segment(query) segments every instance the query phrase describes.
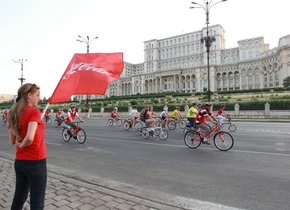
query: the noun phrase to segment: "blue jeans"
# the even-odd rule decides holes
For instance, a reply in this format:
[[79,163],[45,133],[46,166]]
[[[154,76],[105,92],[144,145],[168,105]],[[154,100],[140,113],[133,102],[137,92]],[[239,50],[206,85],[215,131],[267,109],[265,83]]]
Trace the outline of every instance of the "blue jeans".
[[191,127],[194,127],[194,122],[195,118],[187,118],[187,119],[190,123]]
[[35,161],[19,160],[15,160],[14,165],[16,176],[16,183],[15,192],[12,205],[10,210],[22,210],[24,204],[27,199],[30,190],[30,210],[43,210],[44,208],[45,193],[47,180],[47,172],[46,159],[42,159],[44,160]]

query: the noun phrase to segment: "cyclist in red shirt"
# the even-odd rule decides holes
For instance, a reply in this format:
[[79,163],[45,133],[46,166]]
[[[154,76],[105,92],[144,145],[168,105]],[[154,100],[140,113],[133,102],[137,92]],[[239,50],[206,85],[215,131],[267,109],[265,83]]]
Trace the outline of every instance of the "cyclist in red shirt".
[[47,180],[46,150],[45,139],[45,125],[41,118],[41,113],[36,107],[40,99],[40,88],[34,84],[28,83],[21,86],[18,91],[16,102],[9,111],[8,118],[8,123],[9,139],[11,144],[16,145],[16,154],[14,166],[16,177],[16,183],[15,192],[12,204],[11,209],[23,209],[23,206],[26,201],[29,194],[30,194],[30,209],[44,209],[45,192]]
[[117,111],[117,107],[113,107],[115,108],[111,111],[111,116],[113,119],[113,120],[114,125],[117,120],[119,116],[118,112]]
[[5,110],[2,116],[2,121],[4,125],[7,121],[7,118],[8,114],[7,110]]
[[212,103],[210,102],[206,102],[204,107],[202,107],[200,111],[197,114],[195,120],[195,124],[196,124],[204,131],[205,135],[205,137],[203,141],[204,144],[210,145],[207,138],[206,137],[209,132],[211,128],[212,127],[208,124],[207,120],[209,120],[213,123],[218,123],[218,121],[212,114],[210,110],[211,110]]
[[225,105],[221,105],[220,109],[217,111],[216,115],[217,115],[216,117],[219,121],[221,126],[224,122],[225,118],[223,115],[226,114],[227,115],[228,114],[225,110]]
[[50,115],[49,111],[47,110],[46,109],[45,116],[44,114],[45,118],[46,121],[45,122],[47,123],[49,119]]
[[57,109],[59,110],[56,112],[56,118],[58,122],[59,124],[61,119],[62,116],[63,118],[61,109]]
[[75,116],[76,117],[81,121],[83,121],[81,117],[80,117],[76,111],[76,105],[71,105],[71,110],[69,110],[67,114],[66,123],[74,128],[77,126],[74,124],[75,120]]

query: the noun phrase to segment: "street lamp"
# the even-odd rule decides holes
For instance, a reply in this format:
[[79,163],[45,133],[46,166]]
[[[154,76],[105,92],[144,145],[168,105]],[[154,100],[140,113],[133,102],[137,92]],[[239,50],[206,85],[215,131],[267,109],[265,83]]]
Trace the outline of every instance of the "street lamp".
[[206,32],[206,37],[201,38],[201,42],[204,43],[205,43],[207,55],[207,71],[208,87],[207,91],[208,101],[212,100],[211,99],[210,82],[210,74],[209,57],[211,44],[216,40],[214,36],[209,36],[209,32],[208,28],[209,22],[209,13],[211,8],[215,5],[219,3],[227,1],[228,0],[222,0],[215,3],[212,3],[213,0],[207,1],[204,0],[204,5],[194,2],[190,2],[193,4],[198,6],[194,6],[190,7],[190,9],[199,8],[201,8],[205,10],[206,18],[207,31]]
[[[89,46],[92,41],[98,38],[99,37],[96,37],[90,40],[88,35],[86,40],[84,37],[83,39],[83,37],[79,35],[77,36],[81,39],[76,39],[76,41],[81,42],[82,42],[86,43],[87,47],[87,53],[89,53]],[[88,106],[89,96],[87,95],[86,103],[87,107],[88,110]]]
[[23,80],[24,82],[25,78],[23,78],[23,63],[27,61],[27,59],[23,60],[25,59],[21,59],[17,60],[13,60],[14,63],[20,63],[21,65],[21,77],[17,79],[21,81],[21,87],[23,84]]

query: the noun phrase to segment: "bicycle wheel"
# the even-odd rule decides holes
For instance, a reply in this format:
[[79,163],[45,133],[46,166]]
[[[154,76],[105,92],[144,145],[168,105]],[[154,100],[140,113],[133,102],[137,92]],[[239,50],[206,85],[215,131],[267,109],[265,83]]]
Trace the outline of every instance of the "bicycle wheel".
[[158,135],[161,140],[166,140],[168,137],[168,131],[164,130],[165,129],[161,129],[158,131]]
[[118,119],[116,122],[116,123],[119,127],[123,124],[121,119]]
[[62,128],[65,124],[65,120],[62,120],[60,124],[60,125]]
[[51,124],[52,123],[52,119],[50,117],[47,122],[47,124]]
[[138,131],[137,129],[137,133],[140,135],[142,135],[142,133],[144,129],[142,126]]
[[83,144],[86,140],[86,135],[85,131],[81,128],[80,127],[76,134],[77,140],[80,144]]
[[159,120],[159,118],[156,122],[156,127],[162,127],[162,120]]
[[233,124],[229,124],[231,125],[227,128],[232,132],[234,132],[236,130],[236,126]]
[[176,123],[172,120],[170,120],[167,125],[167,126],[169,130],[173,130],[176,129]]
[[136,121],[133,126],[136,131],[137,131],[142,128],[142,123],[140,121]]
[[180,129],[184,129],[186,126],[186,120],[182,120],[178,122],[178,125]]
[[184,141],[187,146],[192,149],[195,149],[199,147],[201,143],[201,137],[199,133],[193,130],[191,130],[187,132],[184,136]]
[[123,126],[124,130],[129,130],[130,128],[130,122],[126,121],[123,123]]
[[108,119],[107,123],[108,123],[109,126],[112,126],[113,124],[113,120],[112,119]]
[[228,133],[224,131],[220,131],[214,135],[213,140],[214,144],[216,147],[217,148],[222,151],[226,151],[230,150],[233,146],[234,144],[234,140],[232,136]]
[[185,127],[183,130],[183,134],[187,134],[185,133],[191,130],[191,128],[189,127]]
[[148,139],[150,137],[150,133],[148,129],[143,129],[142,134],[141,134],[144,139]]
[[56,118],[54,121],[54,127],[58,127],[59,125],[58,120]]
[[62,131],[62,137],[65,142],[66,142],[70,141],[71,137],[72,136],[68,133],[68,129],[66,128],[65,127]]

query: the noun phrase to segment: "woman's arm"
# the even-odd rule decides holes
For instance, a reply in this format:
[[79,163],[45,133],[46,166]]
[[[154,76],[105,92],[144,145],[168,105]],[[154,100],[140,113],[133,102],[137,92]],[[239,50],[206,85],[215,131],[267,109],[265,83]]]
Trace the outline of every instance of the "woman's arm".
[[16,137],[13,133],[11,129],[8,130],[9,134],[9,139],[11,144],[14,145],[16,142]]
[[33,142],[36,131],[38,124],[37,122],[29,122],[28,127],[27,133],[24,139],[18,139],[17,137],[16,145],[20,147],[21,148],[27,147],[28,146]]

